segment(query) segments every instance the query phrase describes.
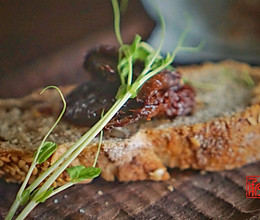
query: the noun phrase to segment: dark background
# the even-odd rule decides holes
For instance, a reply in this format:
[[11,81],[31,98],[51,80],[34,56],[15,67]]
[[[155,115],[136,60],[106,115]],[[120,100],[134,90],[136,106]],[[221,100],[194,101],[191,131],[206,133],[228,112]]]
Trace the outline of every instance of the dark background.
[[[38,87],[56,84],[67,84],[79,82],[86,76],[81,66],[87,50],[99,44],[110,44],[117,45],[113,30],[113,15],[111,3],[107,0],[62,0],[46,0],[42,1],[38,0],[29,0],[25,1],[20,0],[16,1],[0,1],[0,8],[0,98],[23,96]],[[131,41],[137,32],[145,39],[148,37],[154,26],[154,22],[150,19],[144,10],[140,1],[136,0],[131,0],[126,11],[122,17],[122,31],[123,39],[127,42]]]

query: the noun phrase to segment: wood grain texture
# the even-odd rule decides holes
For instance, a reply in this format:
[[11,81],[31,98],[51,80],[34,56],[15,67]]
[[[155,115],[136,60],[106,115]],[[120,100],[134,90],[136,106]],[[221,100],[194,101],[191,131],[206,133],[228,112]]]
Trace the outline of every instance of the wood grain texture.
[[[171,170],[171,179],[165,182],[154,182],[150,181],[126,183],[112,182],[108,182],[98,179],[87,185],[77,185],[59,194],[40,205],[29,215],[28,219],[53,219],[57,220],[62,219],[153,219],[229,219],[240,220],[249,219],[253,220],[260,219],[260,199],[249,199],[245,197],[246,175],[260,175],[260,162],[234,170],[201,174],[200,172],[188,170],[189,171]],[[0,183],[0,220],[4,217],[18,189],[18,185],[14,184],[9,184],[1,180]],[[170,191],[168,186],[173,186],[174,190]]]

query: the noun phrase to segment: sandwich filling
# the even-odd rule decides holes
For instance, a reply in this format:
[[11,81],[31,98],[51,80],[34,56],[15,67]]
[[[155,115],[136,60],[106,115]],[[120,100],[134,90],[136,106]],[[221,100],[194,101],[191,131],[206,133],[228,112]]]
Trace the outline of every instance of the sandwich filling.
[[[91,80],[80,85],[76,88],[66,97],[67,105],[67,109],[64,117],[70,122],[76,125],[85,126],[91,126],[97,122],[100,118],[102,110],[107,111],[114,104],[117,91],[120,85],[120,78],[117,69],[118,51],[115,47],[101,46],[94,49],[88,53],[85,59],[84,66],[86,70],[91,76]],[[195,90],[189,85],[182,82],[180,73],[169,69],[166,69],[149,79],[141,88],[136,98],[128,100],[122,108],[107,125],[104,129],[109,130],[115,127],[122,127],[127,124],[135,122],[139,120],[149,120],[155,117],[175,118],[177,116],[181,116],[191,114],[195,104]],[[133,71],[134,73],[134,78],[137,78],[143,66],[142,62],[137,61]]]

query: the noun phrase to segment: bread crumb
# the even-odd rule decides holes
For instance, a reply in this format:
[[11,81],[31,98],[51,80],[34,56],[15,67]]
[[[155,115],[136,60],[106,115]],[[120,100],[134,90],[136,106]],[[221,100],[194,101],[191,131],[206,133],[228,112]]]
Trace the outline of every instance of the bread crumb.
[[99,195],[103,195],[103,191],[100,190],[96,193]]
[[163,175],[164,175],[165,171],[165,169],[163,168],[159,168],[154,171],[149,173],[150,176],[152,180],[161,180]]
[[256,120],[252,117],[251,117],[247,118],[247,119],[250,124],[254,126],[258,124],[257,123]]
[[201,170],[200,173],[202,175],[204,175],[208,173],[204,170]]
[[190,137],[189,139],[192,145],[196,147],[197,148],[201,146],[199,145],[201,145],[199,140],[194,137]]
[[81,207],[78,211],[79,213],[84,214],[85,212],[86,211],[82,208]]
[[170,192],[173,192],[174,191],[174,187],[172,185],[168,185],[167,188]]
[[5,162],[11,162],[10,158],[2,157],[0,157],[0,161],[1,160]]

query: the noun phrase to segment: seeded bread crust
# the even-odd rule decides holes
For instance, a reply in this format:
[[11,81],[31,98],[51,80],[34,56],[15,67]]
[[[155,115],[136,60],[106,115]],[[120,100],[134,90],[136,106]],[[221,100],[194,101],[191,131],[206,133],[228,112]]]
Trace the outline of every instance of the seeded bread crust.
[[[112,181],[116,178],[120,181],[155,180],[167,180],[170,176],[166,167],[185,169],[190,168],[208,171],[216,171],[226,169],[231,169],[260,160],[260,86],[257,85],[253,90],[254,94],[251,101],[251,105],[243,110],[223,117],[214,118],[205,122],[182,125],[169,125],[169,120],[162,120],[148,123],[144,126],[139,124],[130,135],[123,136],[116,134],[106,134],[98,161],[98,165],[102,170],[101,176],[108,181]],[[39,91],[20,99],[12,99],[0,100],[0,143],[0,177],[4,178],[9,182],[22,182],[32,160],[33,153],[48,129],[54,122],[61,107],[58,94],[55,90],[50,90],[39,96]],[[50,141],[55,141],[59,147],[52,157],[41,165],[37,165],[30,180],[32,181],[51,164],[88,129],[80,128],[62,121],[49,138]],[[198,66],[181,67],[180,71],[187,76],[195,72],[210,71],[222,67],[228,68],[238,72],[247,72],[258,82],[260,78],[260,68],[256,67],[252,68],[246,64],[230,61],[226,61],[216,64],[209,63]],[[76,158],[72,165],[80,165],[91,166],[93,162],[97,148],[97,138]],[[54,186],[63,184],[70,179],[65,171],[56,181]],[[72,90],[73,86],[61,88],[65,94]]]

